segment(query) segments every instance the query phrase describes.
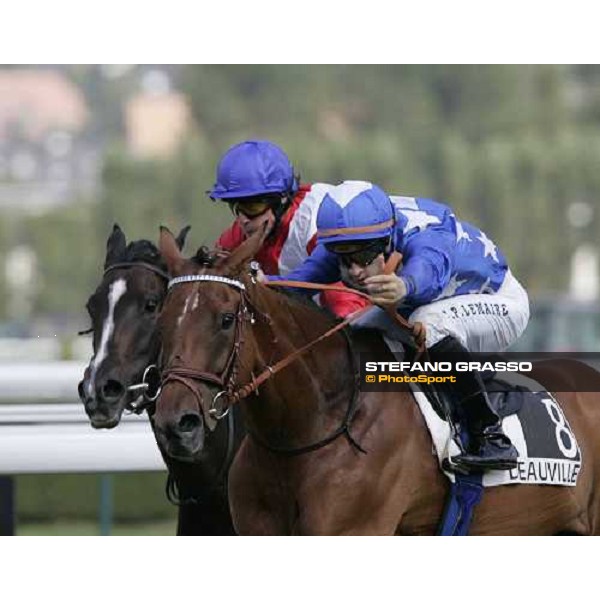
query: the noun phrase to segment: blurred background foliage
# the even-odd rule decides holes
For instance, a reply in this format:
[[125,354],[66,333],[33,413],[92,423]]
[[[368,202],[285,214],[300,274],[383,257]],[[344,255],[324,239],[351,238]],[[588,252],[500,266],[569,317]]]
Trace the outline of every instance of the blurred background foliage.
[[[504,250],[513,269],[533,295],[566,289],[570,256],[578,245],[597,240],[599,210],[583,228],[565,225],[568,206],[575,201],[596,206],[600,188],[600,68],[592,66],[425,66],[172,66],[168,68],[174,86],[183,93],[194,117],[176,153],[156,159],[134,157],[124,142],[124,105],[139,87],[140,71],[133,68],[120,77],[101,78],[93,67],[75,66],[65,69],[69,77],[82,89],[90,107],[89,130],[102,141],[103,153],[99,193],[39,215],[23,217],[0,226],[0,251],[13,243],[30,243],[39,261],[40,276],[35,295],[35,313],[83,318],[83,303],[101,274],[105,240],[114,221],[123,227],[129,239],[144,237],[155,240],[159,223],[175,228],[191,223],[190,247],[213,242],[231,218],[227,210],[211,202],[203,193],[211,186],[218,157],[232,144],[246,138],[261,137],[276,141],[287,151],[304,181],[334,182],[344,179],[370,179],[391,193],[434,197],[449,202],[461,217],[484,228]],[[0,294],[0,314],[7,309]]]

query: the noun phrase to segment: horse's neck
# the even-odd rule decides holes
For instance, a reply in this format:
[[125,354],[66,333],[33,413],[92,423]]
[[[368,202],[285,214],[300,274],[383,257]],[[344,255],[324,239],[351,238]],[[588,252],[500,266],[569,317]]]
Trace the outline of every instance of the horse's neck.
[[[310,443],[317,437],[330,432],[332,424],[336,424],[343,415],[354,390],[353,362],[347,341],[343,335],[338,333],[318,343],[265,383],[259,391],[259,398],[252,397],[245,404],[251,427],[258,429],[265,437],[282,445]],[[264,290],[258,300],[257,308],[268,316],[270,324],[266,324],[259,319],[254,329],[254,338],[256,357],[254,374],[282,359],[315,339],[335,325],[334,321],[316,307],[310,306],[272,290]]]

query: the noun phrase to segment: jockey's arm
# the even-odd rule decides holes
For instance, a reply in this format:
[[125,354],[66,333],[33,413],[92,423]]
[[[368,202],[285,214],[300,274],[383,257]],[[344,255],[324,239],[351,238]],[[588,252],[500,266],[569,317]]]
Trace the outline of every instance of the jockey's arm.
[[443,229],[439,227],[430,227],[411,236],[406,242],[403,249],[404,262],[398,273],[407,285],[407,291],[406,298],[419,304],[426,304],[434,300],[442,291],[450,280],[454,265],[454,260],[456,245],[456,235],[454,231]]
[[[340,271],[337,257],[326,249],[323,245],[319,244],[303,263],[297,267],[285,276],[268,276],[267,280],[286,280],[316,283],[333,283],[340,280]],[[301,292],[311,296],[318,292],[315,291],[297,288]]]

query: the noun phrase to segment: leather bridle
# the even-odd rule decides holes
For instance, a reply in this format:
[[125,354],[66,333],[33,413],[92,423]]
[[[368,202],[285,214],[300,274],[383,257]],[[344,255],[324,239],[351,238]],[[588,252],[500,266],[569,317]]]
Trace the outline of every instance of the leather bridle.
[[[154,403],[160,394],[161,390],[160,385],[150,392],[152,386],[149,382],[151,375],[154,371],[158,372],[158,368],[156,364],[151,364],[146,367],[142,376],[142,382],[128,386],[126,389],[127,393],[133,394],[133,398],[125,406],[126,410],[134,413],[139,414]],[[141,268],[152,272],[160,277],[168,283],[170,279],[169,274],[164,269],[146,262],[138,261],[128,261],[113,264],[106,268],[103,273],[103,278],[111,271],[119,269]]]
[[[189,283],[214,282],[224,284],[240,291],[241,299],[236,316],[236,329],[233,347],[223,370],[220,375],[183,366],[167,368],[163,372],[162,387],[175,382],[185,386],[197,400],[200,411],[205,412],[201,396],[195,384],[201,382],[219,386],[223,389],[215,395],[208,410],[209,414],[217,421],[225,417],[233,405],[252,394],[266,381],[278,372],[288,366],[318,343],[334,334],[343,330],[372,306],[367,306],[353,313],[318,337],[288,355],[273,365],[269,365],[257,376],[253,376],[251,382],[236,388],[237,361],[243,341],[243,321],[248,320],[253,324],[256,319],[249,309],[250,303],[246,293],[246,285],[236,279],[206,274],[178,276],[169,282],[168,290],[177,285]],[[274,448],[250,432],[259,443],[274,451],[291,455],[313,451],[331,442],[341,435],[346,435],[351,445],[362,450],[356,441],[350,435],[349,426],[354,415],[358,386],[358,379],[356,379],[354,393],[349,403],[342,425],[334,432],[319,442],[300,448]],[[390,312],[400,326],[409,331],[415,340],[420,352],[425,348],[424,329],[421,323],[411,325],[394,310]],[[341,290],[336,286],[329,286],[291,281],[271,281],[264,284],[274,287],[302,287],[320,290],[328,289]],[[355,290],[346,290],[368,299],[367,295]],[[396,266],[401,257],[397,256],[394,260]]]
[[139,262],[132,261],[128,262],[121,262],[111,265],[104,270],[103,277],[107,275],[110,272],[117,269],[124,269],[136,267],[139,267],[153,272],[168,282],[170,278],[167,272],[159,267],[145,262]]
[[254,323],[254,317],[248,309],[248,301],[245,291],[245,285],[239,281],[214,275],[199,274],[176,277],[170,280],[168,286],[168,292],[176,285],[188,283],[207,282],[215,282],[224,284],[239,290],[241,294],[241,300],[236,313],[234,342],[223,371],[219,374],[198,370],[188,366],[174,366],[164,369],[162,375],[162,388],[164,389],[168,384],[176,382],[186,387],[194,396],[200,409],[204,412],[204,404],[195,383],[200,382],[215,385],[223,389],[215,395],[208,411],[211,417],[218,421],[224,418],[229,413],[232,403],[218,407],[218,401],[233,393],[237,371],[237,361],[243,341],[242,336],[243,321],[248,320]]

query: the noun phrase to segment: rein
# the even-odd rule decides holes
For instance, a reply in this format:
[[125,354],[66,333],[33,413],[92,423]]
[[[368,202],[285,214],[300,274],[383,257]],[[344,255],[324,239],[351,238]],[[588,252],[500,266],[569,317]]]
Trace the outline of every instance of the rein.
[[[269,365],[249,383],[235,389],[235,364],[242,342],[242,324],[249,312],[245,285],[240,281],[224,277],[204,274],[183,276],[172,279],[168,286],[169,290],[174,286],[179,284],[201,282],[217,282],[238,289],[241,295],[241,300],[236,319],[236,332],[233,348],[221,375],[200,371],[187,367],[175,367],[164,370],[162,387],[171,382],[178,382],[190,390],[198,402],[199,408],[203,410],[202,398],[192,381],[203,381],[224,388],[213,398],[208,412],[217,421],[225,417],[233,405],[252,394],[265,382],[323,340],[341,331],[372,307],[368,306],[353,313],[318,337],[283,358],[273,365]],[[365,452],[350,435],[349,428],[353,416],[358,395],[358,375],[356,379],[353,397],[350,401],[342,425],[335,431],[319,442],[296,449],[278,448],[270,445],[253,435],[260,444],[274,451],[290,455],[296,455],[319,449],[331,442],[341,435],[345,435],[355,448]],[[418,349],[419,355],[425,352],[425,329],[421,323],[412,324],[396,313],[395,307],[391,307],[387,311],[400,327],[408,331],[414,339]],[[269,287],[299,287],[307,289],[341,291],[337,286],[283,280],[264,283]],[[394,273],[403,257],[395,251],[386,264],[385,274]],[[348,288],[343,290],[369,300],[369,296],[362,292]],[[250,314],[250,322],[254,323],[254,317]],[[349,345],[352,357],[355,355]]]
[[[269,366],[257,377],[253,379],[252,383],[245,385],[232,395],[235,402],[245,398],[276,373],[286,367],[316,344],[343,329],[348,325],[356,320],[373,306],[367,306],[349,315],[342,321],[323,334],[279,361],[275,365]],[[426,352],[425,327],[419,322],[412,324],[397,313],[394,307],[389,307],[386,311],[395,322],[412,336],[417,347],[417,358]],[[310,283],[287,280],[279,280],[277,281],[267,281],[263,284],[269,287],[303,288],[319,291],[340,291],[340,287],[332,285]],[[401,253],[395,252],[390,257],[385,265],[384,274],[394,273],[400,264],[402,257]],[[351,293],[361,297],[372,303],[370,298],[367,294],[351,288],[343,288],[344,293]]]
[[363,454],[367,453],[354,438],[350,431],[350,426],[355,415],[359,392],[359,369],[356,360],[356,356],[352,348],[352,342],[345,328],[342,333],[346,339],[350,356],[354,367],[355,380],[352,396],[348,404],[344,417],[340,426],[334,431],[320,440],[311,444],[296,448],[290,448],[275,446],[260,437],[254,432],[249,432],[257,443],[270,451],[288,456],[296,456],[307,453],[312,452],[324,447],[334,441],[344,434],[350,445]]

